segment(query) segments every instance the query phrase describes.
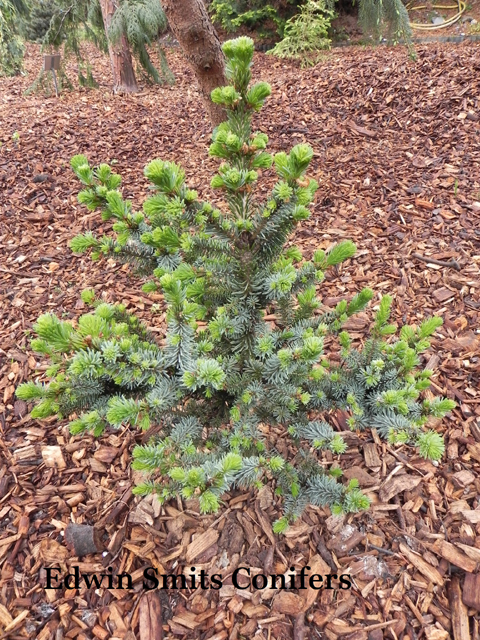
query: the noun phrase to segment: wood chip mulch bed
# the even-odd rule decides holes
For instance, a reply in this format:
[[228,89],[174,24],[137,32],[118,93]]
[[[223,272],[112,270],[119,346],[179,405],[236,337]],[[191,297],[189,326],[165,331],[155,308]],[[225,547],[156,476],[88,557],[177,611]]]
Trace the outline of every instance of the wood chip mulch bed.
[[[303,140],[315,148],[312,174],[321,182],[311,219],[299,228],[294,240],[307,254],[347,237],[357,242],[358,254],[321,285],[326,308],[368,285],[379,295],[393,293],[395,320],[400,324],[436,314],[445,319],[423,363],[436,371],[431,391],[457,400],[457,408],[437,428],[446,435],[446,453],[439,467],[420,459],[409,447],[392,448],[371,432],[345,434],[349,447],[340,460],[346,478],[356,477],[373,502],[370,512],[337,519],[325,509],[312,508],[282,537],[273,536],[271,525],[279,511],[271,490],[227,494],[220,514],[201,517],[196,502],[171,503],[162,508],[156,500],[132,497],[131,447],[143,436],[128,428],[99,437],[71,437],[65,422],[29,419],[25,403],[14,398],[16,385],[44,372],[47,364],[28,348],[32,326],[39,314],[48,310],[68,319],[83,313],[80,290],[91,286],[107,301],[123,301],[163,338],[163,305],[141,293],[139,280],[124,266],[71,255],[68,239],[89,228],[100,234],[110,227],[77,203],[78,184],[67,164],[74,154],[85,153],[93,163],[111,162],[124,179],[124,194],[140,203],[146,195],[143,165],[158,156],[184,165],[190,185],[212,199],[208,185],[217,163],[207,156],[210,130],[192,78],[177,49],[167,53],[178,82],[173,88],[146,87],[137,95],[115,98],[109,91],[108,61],[96,55],[93,62],[101,88],[66,91],[58,98],[23,94],[41,65],[38,47],[29,48],[26,78],[0,79],[0,412],[0,638],[51,640],[192,638],[215,640],[347,639],[478,640],[480,537],[480,404],[479,379],[480,333],[480,47],[465,44],[420,46],[416,63],[401,48],[355,49],[333,53],[319,66],[306,71],[257,53],[254,75],[272,83],[273,94],[256,125],[270,136],[272,151],[284,150]],[[353,589],[257,590],[234,588],[229,577],[238,566],[250,567],[252,574],[281,574],[308,565],[317,573],[351,574]],[[100,573],[109,567],[132,574],[133,589],[81,588],[46,589],[46,566]],[[143,590],[142,571],[152,565],[161,573],[190,575],[190,567],[224,575],[221,590]],[[98,553],[79,557],[65,544],[74,523],[90,535],[95,524]],[[349,322],[350,332],[361,341],[371,320],[371,311]]]

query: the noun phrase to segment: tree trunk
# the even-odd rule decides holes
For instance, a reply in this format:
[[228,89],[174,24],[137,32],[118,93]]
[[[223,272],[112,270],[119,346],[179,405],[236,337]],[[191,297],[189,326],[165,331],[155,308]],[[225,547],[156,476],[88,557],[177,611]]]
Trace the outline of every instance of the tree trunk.
[[210,20],[203,0],[162,0],[161,4],[173,33],[181,46],[188,62],[194,71],[210,120],[216,125],[225,120],[225,113],[222,107],[213,103],[210,98],[211,91],[217,87],[228,84],[224,72],[224,57],[218,36]]
[[109,52],[111,64],[113,80],[113,91],[117,94],[133,93],[138,91],[138,88],[133,67],[131,54],[126,36],[123,34],[119,41],[114,44],[111,43],[108,34],[112,19],[115,9],[113,0],[100,0],[100,3],[105,30],[107,35]]

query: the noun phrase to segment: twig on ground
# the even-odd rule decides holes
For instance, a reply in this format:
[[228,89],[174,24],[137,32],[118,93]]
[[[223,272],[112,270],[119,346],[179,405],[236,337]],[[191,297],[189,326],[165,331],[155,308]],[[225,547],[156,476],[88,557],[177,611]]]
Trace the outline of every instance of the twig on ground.
[[398,496],[395,496],[394,501],[394,502],[397,506],[397,514],[399,521],[400,526],[402,530],[406,531],[406,525],[403,512],[400,503]]
[[376,550],[381,553],[392,556],[397,557],[401,557],[396,553],[390,550],[382,548],[369,542],[368,541],[367,546],[367,547]]
[[35,274],[31,272],[27,271],[21,271],[3,268],[4,267],[0,267],[0,271],[6,273],[17,276],[22,277],[34,278],[38,278],[41,274]]
[[120,499],[110,513],[106,516],[105,520],[105,524],[110,524],[116,521],[122,512],[128,507],[129,503],[133,497],[132,487],[130,485],[125,491],[122,495]]
[[461,267],[457,261],[453,258],[448,261],[436,260],[436,259],[423,256],[417,253],[412,253],[410,257],[411,257],[424,262],[446,267],[452,268],[460,272]]

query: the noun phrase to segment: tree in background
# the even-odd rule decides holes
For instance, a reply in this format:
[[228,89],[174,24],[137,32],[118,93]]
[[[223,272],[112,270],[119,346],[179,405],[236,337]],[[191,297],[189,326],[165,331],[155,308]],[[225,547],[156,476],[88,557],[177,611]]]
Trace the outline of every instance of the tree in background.
[[[131,92],[136,90],[136,81],[132,63],[131,51],[148,78],[156,82],[173,83],[173,75],[170,71],[163,50],[159,47],[160,74],[153,64],[147,49],[167,26],[167,20],[196,76],[211,122],[218,123],[224,118],[221,109],[210,100],[210,93],[216,87],[225,83],[224,68],[224,59],[219,40],[202,0],[164,1],[161,5],[158,0],[121,0],[115,3],[111,0],[56,0],[47,31],[43,39],[43,44],[57,50],[64,44],[64,57],[73,52],[79,63],[79,72],[86,66],[87,78],[80,78],[82,83],[92,84],[93,80],[89,66],[83,59],[80,49],[82,39],[90,39],[101,49],[109,52],[112,65],[114,92]],[[38,6],[38,21],[44,25],[48,18],[48,9],[40,2]]]
[[219,40],[202,0],[165,1],[161,3],[157,0],[69,0],[56,0],[53,13],[48,19],[48,9],[43,2],[37,2],[36,24],[44,26],[49,19],[49,26],[43,38],[43,44],[57,50],[64,44],[64,57],[72,52],[79,62],[79,72],[86,65],[87,75],[83,83],[92,84],[93,80],[88,64],[84,61],[80,49],[81,40],[86,38],[92,41],[101,49],[110,53],[114,91],[119,93],[136,91],[137,85],[132,63],[132,51],[146,77],[158,83],[172,83],[174,79],[162,49],[158,47],[160,71],[154,66],[147,49],[167,27],[167,20],[196,76],[209,117],[216,125],[223,120],[222,110],[210,100],[210,93],[215,87],[225,84],[224,59]]
[[288,19],[298,12],[299,0],[275,0],[268,2],[261,0],[212,0],[209,5],[209,10],[214,21],[222,26],[227,33],[232,33],[244,28],[255,30],[258,36],[282,36],[286,21]]
[[[135,91],[137,86],[133,62],[136,60],[145,77],[151,81],[159,83],[172,83],[174,79],[162,50],[159,46],[160,72],[155,68],[146,48],[167,27],[167,22],[158,0],[122,0],[118,3],[111,0],[57,0],[53,3],[34,2],[24,31],[36,40],[40,39],[45,49],[57,51],[63,47],[64,59],[71,57],[77,59],[80,84],[95,85],[88,60],[81,48],[82,41],[87,40],[91,42],[102,51],[111,55],[113,86],[116,93],[123,93]],[[68,83],[63,70],[59,77]],[[32,88],[39,84],[40,77]]]
[[109,32],[116,9],[113,0],[100,0],[101,9],[106,35],[107,33],[108,47],[112,71],[114,93],[132,93],[138,91],[138,88],[132,62],[132,58],[126,34],[123,30],[117,34],[115,41],[108,37]]
[[[42,38],[42,50],[50,52],[57,52],[63,49],[62,65],[58,75],[60,83],[72,87],[65,71],[65,61],[73,57],[77,62],[79,83],[83,86],[96,86],[88,59],[85,59],[81,44],[85,41],[91,42],[104,53],[108,53],[108,46],[102,14],[98,0],[57,0],[46,8],[43,3],[34,3],[24,30],[28,33],[29,26],[36,24],[39,28],[38,36],[48,17],[48,11],[52,10],[47,29]],[[45,86],[46,75],[42,70],[28,91],[35,91],[39,86]]]
[[49,29],[51,21],[56,11],[56,3],[48,0],[37,0],[31,5],[28,17],[25,18],[22,30],[25,38],[29,41],[41,44]]
[[321,58],[323,50],[330,48],[331,41],[328,36],[331,21],[335,14],[332,7],[333,2],[327,3],[323,0],[307,0],[301,8],[300,12],[286,22],[283,39],[271,50],[266,52],[280,57],[299,60],[304,67],[316,64]]
[[22,42],[18,29],[21,17],[27,12],[27,6],[24,0],[0,0],[0,75],[15,75],[21,71],[24,51]]
[[218,36],[209,17],[203,0],[162,0],[162,6],[172,31],[182,48],[188,63],[194,71],[205,106],[210,119],[213,124],[218,124],[224,120],[224,113],[221,107],[211,101],[210,95],[215,87],[226,85],[224,62],[224,57]]
[[[315,51],[311,47],[319,43],[318,51],[325,48],[324,24],[329,28],[334,15],[334,9],[344,10],[355,5],[355,0],[327,0],[321,3],[306,2],[302,0],[271,0],[267,2],[259,0],[212,0],[209,5],[209,10],[215,23],[219,23],[226,32],[235,32],[244,27],[255,31],[258,36],[275,35],[286,40],[277,52],[283,56],[304,61],[303,51]],[[371,35],[378,40],[384,32],[389,38],[410,43],[412,37],[407,9],[401,0],[358,0],[358,14],[360,26],[366,35]],[[319,18],[319,10],[312,11],[313,4],[324,4],[326,12]]]
[[359,22],[365,34],[369,34],[378,40],[384,30],[389,38],[397,41],[402,40],[407,44],[411,43],[412,35],[408,12],[402,0],[359,0]]
[[[126,37],[134,55],[139,64],[139,70],[144,72],[145,77],[161,85],[165,82],[173,83],[174,77],[169,67],[163,50],[158,40],[158,35],[165,32],[168,27],[167,19],[160,3],[156,0],[123,0],[118,7],[113,15],[108,33],[111,40],[114,44]],[[146,46],[153,45],[157,40],[157,53],[161,71],[161,76],[153,64]]]

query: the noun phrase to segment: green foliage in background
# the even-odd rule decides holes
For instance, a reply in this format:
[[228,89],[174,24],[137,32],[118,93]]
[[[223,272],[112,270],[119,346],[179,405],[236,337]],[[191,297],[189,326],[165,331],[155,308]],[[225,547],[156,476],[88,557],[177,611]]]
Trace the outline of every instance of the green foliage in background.
[[[286,58],[297,59],[304,65],[312,64],[322,56],[315,53],[329,48],[329,35],[331,22],[335,16],[335,5],[339,4],[334,0],[293,0],[265,3],[260,0],[212,0],[209,7],[213,21],[230,33],[246,28],[254,30],[260,38],[265,33],[265,24],[270,23],[274,28],[270,30],[270,35],[276,35],[284,39],[276,47],[276,55]],[[365,34],[371,36],[374,42],[378,42],[383,35],[395,42],[404,41],[410,48],[412,35],[407,9],[401,0],[358,0],[358,13],[360,26]]]
[[[85,86],[96,86],[89,61],[82,49],[82,42],[87,41],[92,42],[101,52],[108,53],[108,43],[99,0],[56,0],[55,3],[37,3],[36,10],[31,12],[25,28],[27,34],[40,37],[47,22],[48,24],[41,40],[44,50],[63,51],[62,63],[72,57],[77,61],[79,84]],[[162,49],[158,45],[158,53],[160,72],[154,66],[146,47],[154,42],[158,42],[158,36],[166,30],[167,26],[165,15],[158,0],[120,0],[112,21],[109,36],[114,43],[125,35],[139,68],[144,72],[145,78],[157,83],[174,83],[174,78]],[[63,65],[59,75],[59,80],[70,87]],[[47,79],[42,73],[30,90],[34,90]]]
[[[164,52],[158,42],[158,36],[166,31],[168,27],[166,16],[158,0],[123,0],[120,4],[113,17],[109,33],[111,40],[115,42],[125,35],[131,47],[133,53],[147,79],[159,84],[167,83],[171,85],[174,81],[174,75],[169,68]],[[161,75],[154,65],[146,47],[152,44],[157,41],[157,50],[161,73]]]
[[42,43],[50,27],[50,23],[58,8],[55,2],[52,2],[48,0],[41,0],[32,2],[28,16],[24,20],[23,30],[25,38],[31,42]]
[[81,42],[89,41],[106,54],[108,48],[100,6],[98,0],[56,0],[54,13],[50,21],[49,28],[44,37],[43,44],[57,51],[63,46],[64,59],[72,55],[78,60],[83,60],[83,55],[81,51]]
[[299,13],[288,20],[285,26],[283,39],[268,53],[275,55],[280,58],[299,60],[303,66],[310,66],[316,64],[321,58],[323,50],[330,48],[331,42],[328,36],[332,20],[336,16],[331,7],[326,4],[325,0],[307,0],[305,4],[301,6]]
[[[66,62],[72,58],[76,60],[78,81],[81,86],[97,87],[97,84],[93,76],[90,63],[82,47],[82,43],[86,41],[93,43],[103,53],[108,53],[108,44],[105,32],[100,6],[98,0],[55,0],[55,3],[35,3],[37,10],[30,13],[25,25],[25,33],[40,36],[47,21],[48,27],[41,40],[43,53],[62,53],[61,66],[57,74],[57,78],[60,90],[73,87],[66,73]],[[31,93],[41,89],[50,94],[53,90],[51,74],[41,71],[26,93]]]
[[209,9],[213,22],[220,25],[223,29],[229,33],[235,32],[242,28],[246,28],[250,30],[256,30],[259,36],[267,35],[269,30],[271,35],[282,35],[286,19],[294,14],[297,10],[298,0],[283,0],[271,2],[265,2],[261,0],[212,0]]
[[[348,240],[305,258],[298,247],[286,244],[294,229],[308,217],[318,184],[307,174],[314,151],[306,144],[295,145],[290,152],[267,153],[268,135],[251,129],[252,115],[261,109],[271,90],[265,81],[250,85],[253,40],[243,37],[223,44],[229,85],[212,91],[212,100],[225,108],[226,120],[214,130],[209,154],[222,162],[211,183],[226,204],[223,211],[199,199],[197,192],[187,187],[183,169],[173,162],[155,159],[146,166],[145,175],[155,190],[139,210],[120,193],[121,178],[105,163],[93,169],[85,156],[74,156],[71,167],[84,186],[78,201],[113,223],[113,235],[96,236],[90,231],[71,240],[75,253],[90,251],[93,259],[108,257],[125,262],[149,277],[142,290],[164,294],[166,328],[163,341],[123,307],[96,300],[93,291],[84,291],[81,298],[93,308],[72,324],[47,313],[38,318],[32,349],[50,359],[49,383],[29,382],[18,387],[17,397],[37,403],[31,415],[40,419],[54,414],[70,417],[72,434],[91,432],[98,436],[107,428],[119,428],[127,424],[144,429],[155,426],[156,436],[133,450],[133,468],[146,472],[146,479],[135,489],[138,494],[156,493],[162,501],[178,496],[199,499],[201,512],[217,511],[224,493],[235,487],[254,488],[272,482],[283,510],[274,527],[280,533],[309,505],[328,505],[334,513],[355,512],[368,508],[369,502],[354,480],[342,484],[338,465],[328,466],[320,456],[323,449],[338,457],[346,450],[345,441],[332,425],[332,415],[342,410],[351,430],[374,429],[392,444],[415,445],[424,457],[439,460],[445,449],[440,435],[424,428],[430,416],[442,417],[455,405],[449,400],[424,398],[432,372],[421,369],[419,354],[430,346],[428,339],[442,322],[438,317],[398,330],[390,321],[392,297],[379,298],[373,326],[363,346],[356,346],[343,326],[350,317],[364,309],[375,294],[368,287],[330,309],[323,308],[316,292],[327,272],[354,256],[357,247]],[[273,167],[277,180],[266,202],[256,197],[258,174]]]
[[410,46],[412,37],[412,33],[410,25],[408,12],[402,0],[359,0],[359,23],[364,33],[372,35],[377,42],[384,33],[391,40],[398,42],[402,41]]
[[27,6],[24,0],[0,0],[0,75],[4,75],[8,76],[15,75],[21,71],[24,53],[24,49],[19,32],[20,20],[27,10]]

